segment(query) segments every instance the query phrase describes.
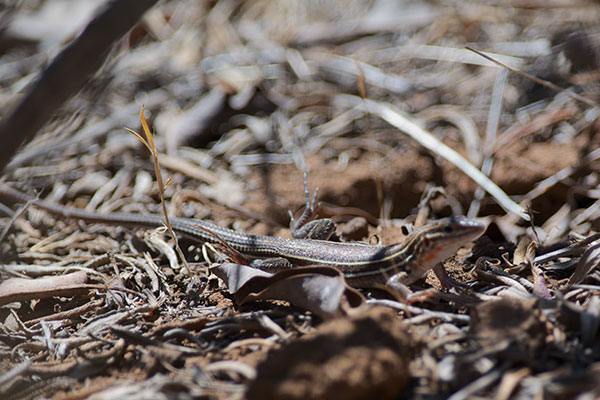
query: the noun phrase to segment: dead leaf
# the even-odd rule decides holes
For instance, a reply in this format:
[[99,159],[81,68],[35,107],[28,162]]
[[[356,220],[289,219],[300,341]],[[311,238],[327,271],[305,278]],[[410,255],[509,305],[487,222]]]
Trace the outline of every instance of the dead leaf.
[[55,296],[71,296],[86,293],[89,288],[83,286],[87,281],[87,273],[83,271],[78,271],[73,273],[57,276],[53,276],[35,279],[11,278],[5,281],[0,284],[0,306],[6,304],[13,302],[47,298]]
[[597,267],[600,262],[600,240],[595,240],[597,241],[592,242],[588,248],[583,254],[580,259],[571,278],[569,279],[568,286],[576,285],[584,281],[585,278]]
[[358,308],[364,304],[364,298],[359,292],[347,285],[340,271],[332,267],[320,266],[298,267],[285,270],[272,274],[251,267],[238,264],[226,263],[215,267],[210,270],[225,282],[238,304],[258,300],[283,300],[303,309],[308,310],[325,319],[346,314],[349,309]]
[[[527,247],[524,253],[524,258],[519,262],[529,265],[532,272],[534,286],[533,287],[533,293],[543,298],[550,299],[552,298],[552,294],[548,288],[544,274],[540,267],[534,261],[536,253],[537,244],[535,241],[531,241]],[[523,240],[519,244],[523,243]]]
[[543,298],[550,299],[553,297],[548,287],[543,271],[536,265],[532,261],[531,267],[533,278],[533,292],[534,294]]
[[534,253],[536,244],[527,238],[522,238],[519,242],[514,252],[513,256],[513,260],[512,264],[517,266],[528,261],[528,255],[532,250],[531,246],[533,243],[533,249]]

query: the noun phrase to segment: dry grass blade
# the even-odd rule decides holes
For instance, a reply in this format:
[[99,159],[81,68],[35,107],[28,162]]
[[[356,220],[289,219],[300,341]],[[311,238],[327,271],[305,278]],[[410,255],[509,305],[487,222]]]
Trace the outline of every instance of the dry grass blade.
[[0,387],[14,378],[23,374],[27,372],[31,364],[29,360],[26,360],[15,366],[10,370],[5,372],[0,375]]
[[[506,70],[500,69],[497,74],[495,79],[486,129],[484,150],[483,152],[484,159],[481,167],[481,171],[485,176],[490,176],[492,170],[493,160],[491,149],[492,144],[495,143],[500,119],[502,110],[503,95],[506,82],[507,74]],[[481,203],[484,196],[484,192],[480,186],[474,194],[474,199],[470,206],[467,216],[474,217],[478,215]]]
[[420,143],[420,144],[453,164],[479,185],[495,199],[506,211],[514,214],[527,221],[531,219],[522,207],[509,198],[507,194],[479,170],[470,163],[454,150],[440,141],[431,134],[419,126],[413,121],[406,117],[400,112],[392,109],[391,105],[366,99],[364,100],[354,96],[348,95],[338,95],[337,100],[342,105],[358,107],[372,114],[376,115],[402,131]]
[[481,165],[482,157],[482,152],[481,141],[477,127],[473,119],[466,113],[462,107],[447,105],[440,105],[438,106],[431,106],[417,114],[417,118],[428,123],[432,121],[441,120],[456,126],[459,130],[463,139],[469,159],[475,166]]
[[33,201],[29,201],[13,214],[10,221],[6,224],[5,224],[0,233],[0,242],[3,242],[6,236],[10,231],[10,230],[14,224],[15,220],[21,216],[29,207]]
[[547,191],[552,187],[570,176],[580,169],[581,167],[586,166],[590,163],[599,159],[600,157],[600,149],[596,149],[582,157],[578,164],[574,166],[564,168],[551,176],[537,183],[535,187],[529,192],[522,197],[526,200],[531,200],[538,197]]
[[165,188],[158,158],[158,152],[155,147],[151,132],[144,116],[143,105],[140,111],[140,118],[145,137],[145,138],[136,132],[128,128],[124,128],[139,140],[140,140],[151,153],[161,200],[162,207],[166,225],[175,243],[175,246],[181,260],[189,274],[191,274],[191,270],[183,253],[179,245],[177,236],[174,231],[170,223],[164,195],[164,190]]

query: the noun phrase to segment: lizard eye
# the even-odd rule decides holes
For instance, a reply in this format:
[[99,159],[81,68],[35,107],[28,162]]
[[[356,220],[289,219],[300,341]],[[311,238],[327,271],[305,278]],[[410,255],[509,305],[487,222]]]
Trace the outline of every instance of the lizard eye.
[[448,225],[443,228],[444,233],[452,233],[453,231],[453,227],[449,225]]

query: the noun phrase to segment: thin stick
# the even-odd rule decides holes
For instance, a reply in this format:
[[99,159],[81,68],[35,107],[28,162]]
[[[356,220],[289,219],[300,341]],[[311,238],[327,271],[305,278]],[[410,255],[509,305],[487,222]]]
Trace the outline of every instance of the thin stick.
[[584,103],[592,107],[600,107],[600,105],[592,100],[586,98],[556,85],[551,82],[544,80],[522,71],[513,68],[508,66],[481,52],[467,46],[466,49],[471,51],[488,60],[500,66],[505,68],[510,71],[533,81],[539,84],[549,88],[554,91],[563,93],[567,95],[573,99]]

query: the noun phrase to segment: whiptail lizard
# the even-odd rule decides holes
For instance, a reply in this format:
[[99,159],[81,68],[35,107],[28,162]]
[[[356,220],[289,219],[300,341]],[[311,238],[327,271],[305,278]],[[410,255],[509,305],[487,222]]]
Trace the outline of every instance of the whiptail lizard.
[[[175,233],[199,242],[220,243],[214,234],[224,241],[232,248],[245,255],[257,258],[284,259],[285,266],[314,265],[328,265],[339,269],[344,275],[349,284],[356,287],[373,287],[380,284],[387,284],[393,287],[402,287],[413,282],[426,272],[454,254],[462,246],[480,236],[486,228],[482,223],[462,216],[455,216],[439,220],[415,231],[402,243],[385,246],[354,243],[344,243],[311,239],[291,239],[242,233],[201,220],[185,218],[169,218]],[[35,198],[4,185],[0,185],[0,197],[18,202],[28,202],[57,216],[82,220],[89,222],[136,227],[159,227],[164,225],[164,217],[156,214],[112,213],[104,214],[88,212],[80,209],[64,206]],[[272,264],[268,260],[264,260],[256,266],[266,270],[272,265],[282,266],[281,262]]]

